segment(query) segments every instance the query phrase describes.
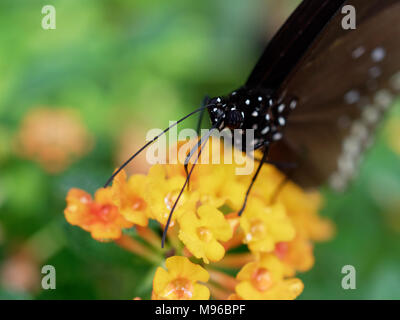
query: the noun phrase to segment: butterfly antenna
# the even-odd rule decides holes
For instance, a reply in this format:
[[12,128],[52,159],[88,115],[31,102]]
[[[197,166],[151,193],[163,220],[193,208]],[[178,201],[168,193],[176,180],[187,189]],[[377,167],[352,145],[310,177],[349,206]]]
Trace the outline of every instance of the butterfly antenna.
[[116,175],[118,175],[134,158],[150,145],[155,142],[158,138],[167,133],[169,130],[188,118],[193,115],[213,105],[206,105],[202,107],[195,110],[182,118],[164,130],[163,132],[156,136],[150,141],[143,146],[115,171],[107,181],[104,186],[105,189],[112,182]]
[[182,195],[188,183],[194,169],[200,157],[201,153],[205,146],[214,129],[215,129],[220,125],[221,121],[218,121],[210,130],[208,133],[201,137],[201,138],[198,144],[199,146],[201,143],[200,149],[194,162],[187,176],[184,184],[181,189],[179,194],[170,212],[163,232],[162,241],[161,247],[164,248],[164,246],[168,229],[172,218],[173,212],[174,212],[178,202]]

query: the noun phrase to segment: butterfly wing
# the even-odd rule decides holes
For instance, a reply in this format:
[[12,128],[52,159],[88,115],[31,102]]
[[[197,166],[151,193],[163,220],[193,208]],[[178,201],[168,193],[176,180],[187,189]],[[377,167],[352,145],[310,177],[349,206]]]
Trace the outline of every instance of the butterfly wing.
[[280,84],[284,81],[296,66],[312,44],[346,0],[338,0],[334,1],[328,0],[307,0],[302,2],[299,6],[280,29],[270,42],[248,78],[246,86],[250,88],[256,88],[261,87],[269,89],[277,89]]
[[[295,12],[278,34],[278,38],[285,39],[285,33],[301,29],[301,37],[291,41],[292,45],[285,43],[283,52],[297,51],[302,48],[306,48],[302,55],[297,57],[287,58],[286,63],[291,67],[281,73],[269,66],[263,74],[257,67],[249,79],[248,86],[275,87],[279,97],[294,96],[298,98],[298,105],[289,118],[282,141],[275,144],[270,151],[270,159],[274,161],[291,161],[298,164],[298,168],[288,173],[292,179],[304,187],[315,187],[328,181],[332,187],[339,190],[344,188],[355,173],[364,150],[370,145],[374,130],[386,109],[400,88],[400,26],[397,21],[400,14],[400,0],[349,0],[342,2],[338,8],[328,6],[335,1],[323,2],[318,14],[310,15],[310,26],[323,25],[320,32],[303,26],[305,21],[295,17],[302,16],[302,12]],[[340,9],[345,5],[351,5],[356,9],[357,25],[356,30],[345,30],[342,26],[342,20],[345,16]],[[266,50],[259,65],[268,64],[263,58],[273,59],[274,48]],[[309,10],[317,1],[307,0],[296,11]],[[315,36],[311,43],[307,42],[314,33]],[[273,40],[270,46],[275,46],[278,42]],[[299,45],[299,41],[307,44]],[[285,53],[281,59],[285,60]]]

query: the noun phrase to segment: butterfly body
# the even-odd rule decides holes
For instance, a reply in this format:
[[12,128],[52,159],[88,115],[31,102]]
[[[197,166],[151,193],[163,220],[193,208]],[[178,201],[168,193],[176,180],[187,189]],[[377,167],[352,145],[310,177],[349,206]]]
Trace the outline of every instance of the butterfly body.
[[[297,99],[291,98],[284,101],[277,99],[274,95],[272,90],[260,89],[248,89],[244,87],[234,91],[226,96],[213,98],[207,102],[210,106],[208,110],[212,124],[220,122],[219,131],[227,128],[231,130],[239,130],[239,139],[240,143],[239,147],[244,151],[249,148],[248,141],[251,145],[250,148],[257,149],[270,144],[281,139],[291,111],[295,109],[297,105]],[[246,140],[246,133],[249,129],[253,130],[254,136],[251,142]]]

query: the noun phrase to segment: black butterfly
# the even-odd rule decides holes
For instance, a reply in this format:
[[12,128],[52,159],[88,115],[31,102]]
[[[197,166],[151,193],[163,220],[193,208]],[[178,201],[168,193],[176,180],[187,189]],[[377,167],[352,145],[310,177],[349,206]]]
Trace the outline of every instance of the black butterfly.
[[[390,106],[395,94],[400,91],[400,25],[397,20],[400,15],[400,0],[304,0],[268,45],[244,86],[228,95],[209,99],[204,107],[198,109],[176,122],[174,126],[196,113],[208,111],[213,127],[217,129],[255,129],[254,147],[262,150],[263,154],[239,214],[243,212],[251,188],[263,164],[288,162],[297,164],[295,168],[289,166],[281,168],[292,180],[304,188],[317,187],[327,181],[334,189],[343,190],[355,173],[365,148],[370,145],[374,130],[386,109]],[[356,29],[344,29],[342,23],[344,16],[342,8],[349,5],[354,6],[356,14]],[[121,166],[108,181],[106,185],[139,153],[158,138],[161,134],[144,146]],[[209,135],[202,137],[196,147],[199,151],[196,162]],[[172,214],[180,197],[180,194],[172,209],[164,232],[163,243]],[[187,179],[181,193],[187,185],[194,166],[187,173]],[[186,158],[185,169],[194,152],[194,148]]]

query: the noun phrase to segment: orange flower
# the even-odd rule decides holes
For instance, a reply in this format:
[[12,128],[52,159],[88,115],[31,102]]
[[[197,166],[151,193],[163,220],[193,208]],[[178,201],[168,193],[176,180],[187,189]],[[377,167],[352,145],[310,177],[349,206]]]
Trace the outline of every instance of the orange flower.
[[156,271],[153,281],[153,300],[208,300],[210,295],[209,289],[204,285],[197,283],[200,282],[207,282],[209,278],[208,272],[200,266],[193,263],[186,257],[174,256],[166,260],[166,270],[160,267]]
[[275,249],[275,255],[291,269],[291,275],[295,275],[296,271],[305,272],[311,269],[314,264],[313,245],[311,241],[304,238],[300,236],[296,236],[296,238],[291,241],[287,242],[281,242],[276,244]]
[[127,182],[126,174],[123,170],[115,177],[111,188],[112,192],[112,198],[122,216],[128,221],[140,226],[147,226],[148,220],[146,213],[148,205],[144,199],[145,195],[147,178],[143,175],[138,175],[132,176]]
[[38,258],[34,251],[26,246],[14,254],[4,259],[0,269],[0,280],[4,288],[13,292],[31,292],[37,290],[40,282],[40,272]]
[[114,240],[121,237],[121,229],[133,227],[132,223],[127,221],[119,212],[117,207],[112,202],[111,188],[103,189],[96,191],[94,201],[89,194],[82,190],[78,189],[71,189],[67,196],[67,206],[64,212],[66,220],[72,225],[76,225],[79,226],[86,231],[90,232],[93,238],[100,241]]
[[296,298],[303,290],[303,284],[300,279],[294,278],[286,279],[287,273],[287,269],[281,261],[273,255],[269,254],[263,254],[258,261],[249,263],[244,266],[238,274],[237,278],[240,282],[236,287],[236,292],[239,297],[246,300],[291,300]]
[[76,159],[86,154],[92,148],[92,139],[76,113],[70,110],[62,109],[37,108],[30,111],[23,120],[17,139],[17,148],[21,155],[27,158],[35,160],[46,170],[51,173],[56,173],[62,171]]

